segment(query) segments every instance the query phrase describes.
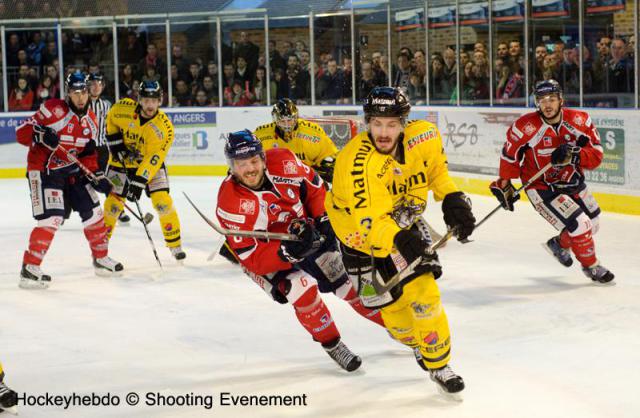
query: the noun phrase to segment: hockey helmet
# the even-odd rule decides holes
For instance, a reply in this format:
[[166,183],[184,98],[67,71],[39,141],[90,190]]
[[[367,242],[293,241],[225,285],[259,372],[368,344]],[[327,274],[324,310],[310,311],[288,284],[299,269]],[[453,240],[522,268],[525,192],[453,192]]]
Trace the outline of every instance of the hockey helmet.
[[139,88],[139,98],[156,98],[162,100],[162,96],[163,92],[162,88],[159,82],[155,80],[145,80],[140,83]]
[[88,76],[84,72],[78,71],[74,71],[76,72],[71,73],[67,76],[65,84],[66,84],[67,91],[68,93],[87,90]]
[[272,110],[272,118],[279,128],[288,133],[292,131],[296,128],[298,119],[298,109],[294,102],[288,98],[283,98],[274,104]]
[[249,129],[233,132],[226,135],[226,142],[224,151],[228,166],[232,168],[233,166],[233,160],[240,159],[247,159],[257,155],[259,155],[264,159],[264,150],[261,142]]
[[408,116],[411,108],[410,102],[406,95],[401,89],[393,87],[374,87],[369,94],[363,101],[363,108],[366,122],[369,123],[371,117],[399,117],[404,122]]

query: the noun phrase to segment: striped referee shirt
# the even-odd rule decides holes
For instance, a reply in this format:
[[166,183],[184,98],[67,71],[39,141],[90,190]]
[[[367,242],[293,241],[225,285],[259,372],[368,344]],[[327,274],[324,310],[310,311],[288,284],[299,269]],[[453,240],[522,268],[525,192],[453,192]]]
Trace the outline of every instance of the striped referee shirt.
[[106,120],[107,114],[111,107],[111,102],[105,99],[99,98],[95,100],[91,99],[90,102],[90,108],[96,116],[99,131],[98,136],[95,140],[96,140],[96,145],[101,146],[106,146]]

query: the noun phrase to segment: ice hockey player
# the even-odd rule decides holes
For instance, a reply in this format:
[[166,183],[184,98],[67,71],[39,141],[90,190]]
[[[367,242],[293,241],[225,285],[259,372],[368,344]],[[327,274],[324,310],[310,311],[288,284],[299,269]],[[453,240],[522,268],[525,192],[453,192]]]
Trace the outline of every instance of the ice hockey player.
[[[407,121],[411,106],[406,96],[400,89],[389,87],[375,87],[364,101],[364,114],[368,129],[350,140],[337,156],[332,190],[327,193],[325,205],[330,221],[341,244],[344,264],[352,282],[356,283],[364,305],[371,308],[380,308],[385,326],[395,339],[412,348],[418,347],[422,358],[420,363],[440,389],[449,395],[464,390],[464,380],[454,373],[448,364],[450,359],[450,331],[435,280],[443,273],[436,254],[429,254],[430,237],[421,226],[419,218],[425,209],[429,190],[433,192],[436,200],[441,200],[445,223],[456,231],[459,240],[464,240],[472,233],[475,221],[469,201],[453,182],[449,175],[440,133],[435,125],[421,120]],[[419,257],[422,261],[414,269],[405,270],[402,280],[387,292],[378,295],[372,285],[373,275],[385,282]]]
[[513,123],[507,132],[507,139],[503,148],[500,161],[499,178],[490,184],[490,189],[506,210],[514,211],[514,202],[518,199],[510,180],[519,177],[524,183],[551,161],[552,167],[526,190],[529,200],[542,217],[561,233],[547,241],[546,248],[560,263],[567,267],[572,265],[571,251],[580,263],[584,274],[596,283],[608,283],[614,279],[614,275],[600,263],[596,255],[593,235],[598,231],[600,208],[585,183],[584,170],[593,170],[599,166],[603,157],[603,151],[597,130],[586,111],[565,108],[560,84],[555,79],[538,82],[534,92],[537,111],[526,114]]
[[[106,141],[106,117],[112,105],[110,101],[102,97],[105,87],[104,77],[102,73],[90,73],[88,81],[90,100],[89,104],[90,108],[96,116],[99,132],[98,138],[96,138],[98,157],[98,163],[101,170],[106,171],[109,158],[109,153]],[[131,219],[124,210],[120,215],[119,220],[120,224],[124,225],[128,225]]]
[[334,361],[347,371],[353,371],[361,365],[361,359],[349,350],[341,340],[340,334],[329,311],[318,292],[331,292],[348,303],[356,312],[381,326],[380,312],[364,308],[344,269],[335,238],[324,209],[325,188],[322,181],[312,168],[305,165],[289,149],[279,148],[264,151],[261,142],[248,130],[228,134],[225,153],[231,174],[223,181],[219,191],[216,215],[221,225],[228,229],[248,231],[265,231],[294,234],[300,241],[263,240],[254,238],[226,236],[227,242],[247,274],[279,303],[291,303],[300,323],[325,350]]
[[110,238],[113,233],[116,222],[124,206],[123,198],[132,201],[139,200],[143,190],[150,196],[153,205],[158,214],[166,245],[175,259],[180,262],[187,257],[181,246],[181,233],[178,215],[169,192],[169,183],[165,159],[174,140],[174,127],[168,116],[159,109],[162,99],[162,89],[158,81],[142,81],[139,90],[139,102],[126,98],[115,103],[107,115],[107,143],[111,154],[107,175],[114,185],[114,192],[105,200],[105,220]]
[[[87,77],[83,72],[73,72],[66,79],[66,100],[50,99],[43,103],[34,115],[16,129],[17,142],[29,147],[27,169],[33,215],[38,223],[31,233],[28,248],[24,253],[22,269],[20,275],[20,288],[48,288],[52,278],[41,271],[40,266],[65,213],[65,202],[80,214],[84,227],[84,233],[91,249],[96,275],[119,275],[123,269],[122,264],[108,257],[108,248],[107,232],[96,191],[108,194],[112,185],[98,168],[95,139],[98,132],[95,116],[88,106]],[[91,184],[79,167],[68,159],[65,150],[74,154],[81,163],[94,172],[99,181],[96,185]]]
[[256,128],[255,135],[262,143],[265,150],[280,147],[289,149],[304,163],[313,168],[318,175],[327,183],[331,183],[336,155],[338,151],[336,146],[321,127],[315,123],[299,118],[297,107],[293,101],[287,98],[283,98],[273,105],[272,112],[273,122]]
[[5,410],[16,414],[16,407],[18,399],[17,393],[9,388],[4,382],[5,374],[1,362],[0,365],[0,413]]

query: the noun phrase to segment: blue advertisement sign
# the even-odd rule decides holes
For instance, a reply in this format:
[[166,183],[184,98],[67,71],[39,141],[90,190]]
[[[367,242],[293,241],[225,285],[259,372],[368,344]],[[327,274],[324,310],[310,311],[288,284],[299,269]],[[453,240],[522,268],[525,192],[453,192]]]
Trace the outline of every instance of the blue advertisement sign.
[[30,113],[29,115],[19,116],[0,116],[0,144],[16,143],[16,136],[15,131],[16,127],[20,125],[26,118],[30,117]]

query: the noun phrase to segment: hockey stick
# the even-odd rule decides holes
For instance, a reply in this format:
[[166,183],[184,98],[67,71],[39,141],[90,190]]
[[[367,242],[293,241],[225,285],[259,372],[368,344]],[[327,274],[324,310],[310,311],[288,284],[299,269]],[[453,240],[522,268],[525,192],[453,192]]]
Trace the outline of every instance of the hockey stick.
[[[78,158],[65,148],[59,145],[58,149],[62,150],[66,155],[67,159],[78,166],[84,173],[91,183],[96,184],[98,183],[98,180],[94,173],[78,160]],[[141,222],[146,224],[150,223],[153,219],[153,215],[150,213],[146,213],[142,218],[137,214],[124,202],[124,207],[137,219]],[[113,185],[113,184],[109,179],[109,182]]]
[[[147,224],[142,222],[148,241],[151,246],[154,256],[162,271],[163,268],[160,260],[154,243],[151,237]],[[119,163],[122,164],[123,170],[124,175],[128,184],[130,181],[127,172],[127,168],[124,162],[117,153]],[[136,206],[137,212],[141,219],[143,218],[141,209],[139,203],[138,199],[135,199],[134,202]]]
[[[372,263],[372,283],[377,295],[381,295],[387,292],[397,285],[402,280],[410,274],[412,274],[414,269],[423,262],[423,257],[418,257],[404,268],[391,277],[388,281],[385,282],[376,275],[376,268],[373,262]],[[441,248],[447,241],[455,235],[456,227],[448,230],[447,233],[429,247],[426,249],[427,254],[433,255],[437,249]],[[372,260],[374,259],[372,251]]]
[[[535,174],[525,183],[519,188],[514,191],[514,196],[519,195],[521,191],[528,187],[545,173],[552,165],[551,161]],[[491,217],[498,211],[504,207],[500,204],[475,225],[474,231]]]
[[203,219],[203,220],[217,232],[222,235],[229,236],[238,236],[271,240],[300,241],[299,237],[292,234],[263,231],[258,231],[234,230],[222,228],[209,219],[206,215],[203,214],[184,191],[183,194],[187,200],[195,210]]

